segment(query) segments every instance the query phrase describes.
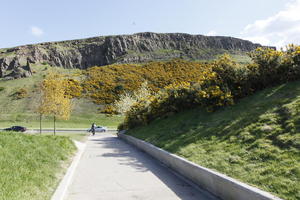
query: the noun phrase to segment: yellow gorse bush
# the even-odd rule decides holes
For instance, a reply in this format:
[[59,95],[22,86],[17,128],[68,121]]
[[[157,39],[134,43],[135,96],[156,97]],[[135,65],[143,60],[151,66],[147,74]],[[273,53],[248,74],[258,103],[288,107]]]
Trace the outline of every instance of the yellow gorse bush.
[[102,104],[111,104],[117,100],[120,94],[137,90],[143,82],[147,81],[149,87],[152,91],[156,92],[173,83],[178,82],[200,82],[203,78],[209,74],[206,69],[206,65],[198,62],[191,62],[178,59],[166,62],[152,62],[144,64],[129,64],[111,65],[103,67],[94,67],[90,68],[85,72],[86,78],[83,82],[84,91],[93,99],[95,103]]
[[146,124],[157,118],[165,117],[179,111],[197,106],[201,106],[207,109],[207,111],[211,112],[220,107],[233,104],[234,100],[246,96],[266,87],[289,81],[300,79],[300,46],[290,45],[286,51],[277,51],[273,49],[263,48],[259,48],[249,54],[253,62],[249,64],[241,65],[232,60],[230,56],[226,54],[222,56],[218,59],[210,63],[202,65],[198,70],[197,77],[190,75],[194,78],[192,82],[191,79],[181,79],[175,78],[173,83],[166,86],[151,98],[137,102],[127,114],[124,123],[118,128],[123,129],[129,129],[141,125]]
[[219,107],[232,104],[233,100],[231,93],[224,90],[220,85],[214,85],[221,82],[213,79],[214,75],[210,76],[207,76],[197,83],[183,82],[179,82],[173,83],[165,87],[155,94],[150,97],[145,98],[141,98],[139,101],[132,105],[130,110],[126,113],[126,117],[124,123],[118,128],[125,129],[132,128],[139,125],[143,125],[148,123],[155,119],[168,116],[180,111],[198,106],[202,106],[206,108],[210,112],[214,110]]
[[[288,45],[285,51],[278,51],[274,49],[264,48],[259,48],[248,54],[253,61],[248,64],[240,64],[236,62],[227,54],[222,55],[215,61],[204,63],[193,61],[187,61],[179,59],[161,62],[152,62],[141,64],[116,64],[103,67],[94,67],[87,69],[84,73],[85,78],[81,84],[83,93],[89,96],[95,103],[107,106],[105,112],[115,112],[113,105],[117,101],[121,102],[122,95],[133,93],[139,89],[143,82],[147,81],[149,89],[154,93],[150,96],[136,98],[130,106],[130,109],[126,108],[126,119],[122,128],[128,128],[147,123],[157,118],[167,116],[179,111],[197,106],[205,107],[209,111],[213,111],[217,108],[233,104],[235,100],[242,98],[264,88],[289,81],[300,79],[300,47],[296,45]],[[78,83],[74,84],[79,87]]]
[[69,78],[64,80],[65,81],[64,86],[65,84],[65,94],[71,98],[80,97],[81,97],[83,89],[81,85],[80,81],[73,79]]

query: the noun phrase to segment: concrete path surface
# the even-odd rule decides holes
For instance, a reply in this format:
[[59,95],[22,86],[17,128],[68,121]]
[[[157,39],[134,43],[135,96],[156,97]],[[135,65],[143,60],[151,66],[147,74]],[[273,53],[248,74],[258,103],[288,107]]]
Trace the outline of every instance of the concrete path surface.
[[132,199],[137,200],[173,200],[177,199],[190,200],[217,200],[207,192],[194,188],[185,181],[177,176],[167,168],[151,157],[121,140],[112,134],[105,133],[89,137],[85,150],[81,158],[65,197],[66,200],[128,200]]

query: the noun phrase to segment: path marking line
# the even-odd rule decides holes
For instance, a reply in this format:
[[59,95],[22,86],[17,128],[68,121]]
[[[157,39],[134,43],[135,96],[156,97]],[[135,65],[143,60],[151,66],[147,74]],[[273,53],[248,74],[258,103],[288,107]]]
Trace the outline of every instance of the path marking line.
[[61,181],[51,199],[52,200],[63,200],[65,196],[69,186],[71,184],[74,174],[75,171],[78,165],[84,151],[86,147],[86,143],[79,142],[74,140],[74,144],[75,144],[78,150],[75,156],[74,157],[72,162],[66,173]]

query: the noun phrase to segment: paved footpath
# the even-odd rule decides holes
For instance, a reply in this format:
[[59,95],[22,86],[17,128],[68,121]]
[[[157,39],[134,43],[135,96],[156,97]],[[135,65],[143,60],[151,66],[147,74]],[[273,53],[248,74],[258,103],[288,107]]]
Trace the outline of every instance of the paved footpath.
[[196,189],[170,171],[164,166],[148,155],[142,152],[134,147],[119,139],[114,134],[101,134],[89,137],[86,148],[77,167],[73,178],[71,184],[68,188],[65,200],[132,200],[173,200],[177,199],[190,200],[217,200],[206,192]]

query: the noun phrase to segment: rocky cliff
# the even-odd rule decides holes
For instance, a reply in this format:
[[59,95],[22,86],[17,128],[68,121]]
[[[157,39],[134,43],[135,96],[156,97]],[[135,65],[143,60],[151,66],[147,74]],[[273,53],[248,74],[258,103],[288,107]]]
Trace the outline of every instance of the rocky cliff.
[[235,54],[248,52],[260,46],[249,41],[239,39],[230,37],[213,36],[193,35],[178,33],[160,34],[147,32],[145,33],[139,33],[131,35],[125,35],[97,37],[79,40],[74,40],[58,42],[52,42],[21,46],[13,48],[4,49],[0,49],[0,77],[4,77],[8,73],[26,65],[27,61],[30,63],[40,63],[67,68],[77,68],[84,69],[95,65],[100,66],[115,63],[133,63],[150,61],[155,60],[165,60],[174,58],[195,59],[210,59],[217,55],[227,52]]

